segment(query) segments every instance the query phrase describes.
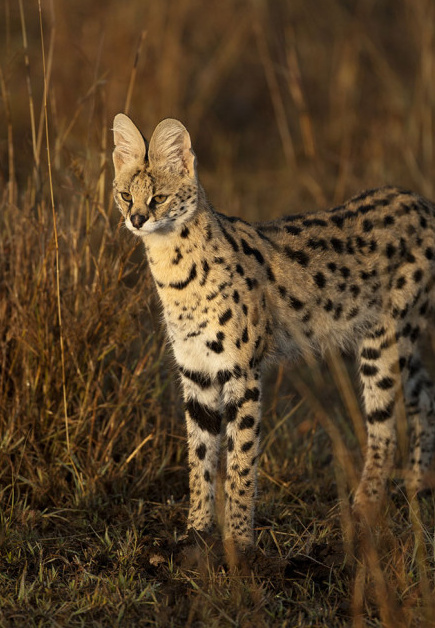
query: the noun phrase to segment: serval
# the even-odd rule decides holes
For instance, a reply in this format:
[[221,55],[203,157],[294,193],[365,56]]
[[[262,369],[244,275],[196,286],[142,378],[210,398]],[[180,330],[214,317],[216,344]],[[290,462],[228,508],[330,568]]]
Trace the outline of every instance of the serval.
[[149,144],[128,116],[119,113],[114,119],[114,197],[129,230],[142,239],[160,301],[184,393],[190,475],[190,506],[187,528],[206,533],[213,525],[216,476],[223,421],[227,439],[224,538],[244,549],[253,543],[253,519],[260,432],[261,398],[261,368],[267,356],[280,354],[291,360],[311,354],[320,355],[328,348],[353,349],[358,357],[367,427],[367,450],[361,480],[353,500],[356,512],[366,514],[378,510],[393,463],[396,446],[395,409],[399,399],[404,401],[411,428],[408,488],[415,492],[421,488],[423,475],[430,463],[435,438],[434,387],[420,359],[417,343],[434,303],[435,249],[435,209],[433,203],[411,192],[392,187],[366,191],[334,209],[253,224],[218,213],[212,208],[198,179],[196,160],[186,128],[176,119],[165,119],[156,127]]

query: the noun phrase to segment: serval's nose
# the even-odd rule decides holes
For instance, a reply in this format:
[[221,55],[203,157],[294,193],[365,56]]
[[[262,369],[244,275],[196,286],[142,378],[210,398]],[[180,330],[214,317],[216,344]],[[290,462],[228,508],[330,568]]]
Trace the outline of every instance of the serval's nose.
[[146,221],[147,217],[141,214],[138,213],[131,216],[131,222],[134,227],[138,229],[140,229]]

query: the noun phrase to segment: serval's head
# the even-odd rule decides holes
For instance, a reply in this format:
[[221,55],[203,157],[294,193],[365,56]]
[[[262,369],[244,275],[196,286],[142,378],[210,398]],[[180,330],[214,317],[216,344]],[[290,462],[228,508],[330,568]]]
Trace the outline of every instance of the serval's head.
[[166,119],[159,123],[154,131],[149,144],[129,117],[121,113],[114,118],[114,144],[113,159],[115,171],[114,188],[114,198],[125,219],[126,226],[135,234],[144,237],[153,232],[165,233],[179,229],[190,218],[197,208],[198,192],[198,183],[196,171],[196,160],[192,149],[189,133],[179,121],[174,119]]

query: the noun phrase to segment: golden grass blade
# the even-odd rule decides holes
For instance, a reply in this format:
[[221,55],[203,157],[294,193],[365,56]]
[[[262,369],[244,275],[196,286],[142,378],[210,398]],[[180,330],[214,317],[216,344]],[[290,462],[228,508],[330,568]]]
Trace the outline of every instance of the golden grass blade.
[[15,169],[14,144],[13,131],[10,104],[10,99],[4,74],[1,65],[0,67],[0,87],[2,98],[4,103],[7,125],[7,136],[8,158],[8,203],[13,206],[16,202],[16,192]]
[[26,81],[29,103],[30,122],[31,130],[33,155],[36,172],[39,168],[39,153],[37,149],[36,129],[34,107],[34,103],[32,87],[30,75],[30,62],[29,57],[27,33],[24,10],[23,9],[23,0],[19,0],[19,7],[21,23],[23,44],[26,73]]
[[274,109],[276,121],[283,149],[288,164],[295,168],[296,162],[295,152],[282,95],[276,75],[274,66],[268,46],[264,29],[258,17],[254,21],[254,28],[259,54],[266,78]]
[[124,112],[127,116],[130,109],[132,96],[135,83],[137,75],[137,70],[143,44],[147,34],[146,30],[142,30],[136,50],[135,57],[132,69],[130,76],[130,79],[127,91],[126,99],[124,108]]

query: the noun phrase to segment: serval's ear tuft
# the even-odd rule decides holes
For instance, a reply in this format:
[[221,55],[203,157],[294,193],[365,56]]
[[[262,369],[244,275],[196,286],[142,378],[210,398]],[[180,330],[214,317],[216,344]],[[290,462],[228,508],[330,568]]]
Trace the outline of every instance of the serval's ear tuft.
[[149,147],[149,156],[150,164],[156,166],[178,172],[181,174],[186,174],[193,178],[196,178],[196,158],[192,149],[190,136],[183,124],[175,119],[168,118],[158,124],[152,136]]
[[115,116],[113,128],[115,148],[113,152],[113,160],[116,173],[125,166],[143,165],[145,161],[147,148],[145,140],[139,130],[129,117],[121,113]]

